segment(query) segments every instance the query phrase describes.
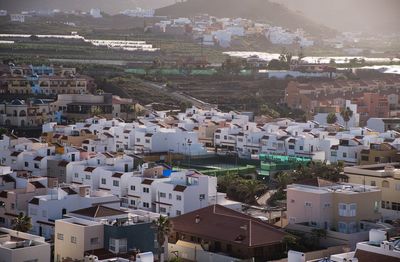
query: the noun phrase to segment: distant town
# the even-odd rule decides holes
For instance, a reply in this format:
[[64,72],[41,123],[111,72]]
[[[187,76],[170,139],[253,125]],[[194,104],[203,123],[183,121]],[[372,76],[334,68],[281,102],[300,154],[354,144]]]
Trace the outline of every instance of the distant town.
[[400,52],[396,47],[400,34],[390,34],[374,37],[360,32],[312,31],[310,25],[300,25],[295,29],[271,22],[239,17],[224,18],[205,14],[184,17],[161,15],[159,10],[139,8],[122,10],[112,15],[95,7],[86,11],[0,11],[0,261],[32,262],[183,261],[251,261],[300,262],[311,261],[358,262],[400,261]]

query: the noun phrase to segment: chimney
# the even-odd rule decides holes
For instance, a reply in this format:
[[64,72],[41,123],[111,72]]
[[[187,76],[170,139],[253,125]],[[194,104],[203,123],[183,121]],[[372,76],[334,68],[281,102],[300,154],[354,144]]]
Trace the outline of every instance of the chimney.
[[200,223],[201,220],[199,215],[196,215],[195,222],[196,224]]

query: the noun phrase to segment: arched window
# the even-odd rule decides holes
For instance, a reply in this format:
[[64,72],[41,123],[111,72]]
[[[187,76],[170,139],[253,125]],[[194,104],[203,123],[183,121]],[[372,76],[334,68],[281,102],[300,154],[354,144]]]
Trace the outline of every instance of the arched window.
[[26,111],[25,110],[21,110],[19,113],[19,116],[22,117],[26,116]]

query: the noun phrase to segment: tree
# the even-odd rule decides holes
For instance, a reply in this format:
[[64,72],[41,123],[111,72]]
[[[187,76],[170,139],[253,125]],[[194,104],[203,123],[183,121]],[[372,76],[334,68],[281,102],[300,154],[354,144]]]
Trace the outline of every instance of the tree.
[[318,248],[320,247],[320,242],[321,238],[326,238],[327,234],[327,231],[325,229],[321,229],[317,228],[316,229],[312,229],[311,234],[311,239],[314,244],[315,247]]
[[91,112],[92,116],[97,116],[102,114],[103,112],[101,108],[97,106],[93,108],[92,108]]
[[25,215],[21,212],[18,216],[18,217],[13,220],[12,223],[12,229],[18,231],[23,232],[27,232],[32,228],[31,219],[31,218]]
[[271,108],[266,104],[262,104],[264,105],[261,105],[260,109],[260,113],[261,115],[265,115],[269,116],[273,118],[277,118],[280,117],[280,114],[275,110]]
[[341,111],[340,114],[343,119],[345,123],[346,129],[348,129],[348,123],[352,117],[353,115],[353,111],[348,107],[347,107]]
[[282,241],[286,248],[286,252],[288,252],[288,250],[296,249],[294,248],[297,247],[297,243],[298,239],[295,236],[291,235],[288,234],[283,237]]
[[0,137],[1,139],[2,135],[7,134],[8,130],[6,128],[2,127],[0,127]]
[[327,115],[327,119],[326,120],[328,124],[335,124],[337,121],[338,120],[336,114],[332,112]]
[[163,251],[164,246],[166,239],[171,230],[171,224],[169,218],[165,216],[160,216],[158,219],[153,222],[153,227],[155,228],[156,232],[156,236],[158,244],[158,250],[157,248],[158,254],[158,261],[160,262]]
[[298,63],[300,64],[303,58],[305,58],[305,55],[303,51],[303,48],[300,48],[300,50],[298,54]]

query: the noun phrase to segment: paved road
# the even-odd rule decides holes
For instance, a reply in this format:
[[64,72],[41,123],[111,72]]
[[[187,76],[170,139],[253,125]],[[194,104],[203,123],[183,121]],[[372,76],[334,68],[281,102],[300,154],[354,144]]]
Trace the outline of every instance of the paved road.
[[210,104],[195,98],[186,94],[179,92],[168,92],[166,89],[165,85],[147,81],[141,80],[142,84],[150,88],[156,89],[162,92],[166,94],[164,95],[172,96],[178,100],[188,102],[197,107],[208,107],[212,106]]

